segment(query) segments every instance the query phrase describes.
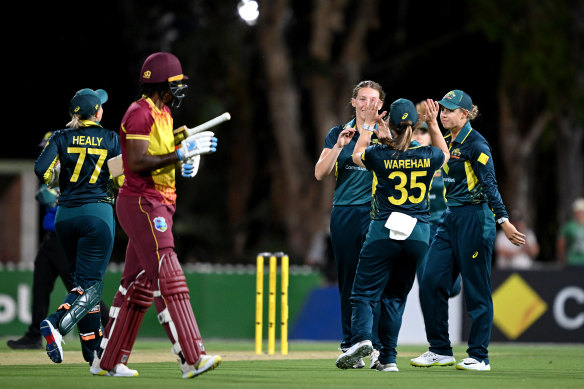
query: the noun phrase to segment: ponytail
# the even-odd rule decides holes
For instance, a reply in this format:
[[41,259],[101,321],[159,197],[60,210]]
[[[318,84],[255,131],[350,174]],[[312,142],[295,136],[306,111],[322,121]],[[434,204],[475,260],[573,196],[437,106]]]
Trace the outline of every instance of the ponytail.
[[69,128],[74,128],[76,129],[81,127],[80,121],[82,120],[78,114],[74,114],[70,116],[72,117],[72,118],[70,122],[66,124],[66,127]]
[[381,139],[380,142],[399,152],[403,152],[407,150],[411,142],[412,137],[413,133],[413,123],[410,121],[404,121],[400,123],[400,127],[398,128],[389,123],[389,126],[393,133],[397,135],[396,137],[389,139]]

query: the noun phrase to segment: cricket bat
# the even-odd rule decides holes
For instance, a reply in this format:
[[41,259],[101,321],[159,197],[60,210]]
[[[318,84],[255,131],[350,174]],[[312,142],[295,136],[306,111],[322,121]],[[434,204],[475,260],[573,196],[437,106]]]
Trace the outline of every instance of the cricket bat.
[[[231,119],[230,113],[226,112],[218,116],[193,128],[188,128],[184,125],[178,128],[173,131],[174,135],[175,145],[177,145],[188,137],[206,130],[212,127],[214,127],[222,123]],[[115,178],[123,174],[123,168],[122,157],[121,154],[106,161],[111,175]]]

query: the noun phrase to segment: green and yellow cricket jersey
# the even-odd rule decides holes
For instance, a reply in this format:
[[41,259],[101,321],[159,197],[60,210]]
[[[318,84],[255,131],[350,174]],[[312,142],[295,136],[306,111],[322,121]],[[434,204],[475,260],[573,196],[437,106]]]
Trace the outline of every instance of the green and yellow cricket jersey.
[[[335,166],[335,171],[336,183],[333,200],[333,206],[342,205],[359,205],[371,202],[372,194],[372,181],[373,177],[372,173],[357,165],[352,160],[352,154],[360,134],[357,130],[351,141],[341,151],[337,159]],[[334,127],[328,133],[324,143],[324,148],[332,149],[335,145],[339,135],[345,128],[355,128],[355,118],[346,124]],[[374,134],[372,136],[372,143],[378,142]]]
[[61,193],[58,201],[59,205],[73,207],[96,202],[105,202],[113,204],[114,198],[113,184],[107,164],[107,160],[120,154],[121,152],[118,133],[103,128],[99,123],[87,120],[83,120],[79,129],[69,128],[55,131],[49,139],[45,147],[36,161],[34,166],[35,174],[47,184],[51,177],[51,171],[57,162],[60,162],[59,186]]
[[507,212],[498,189],[490,146],[481,134],[475,131],[468,122],[453,141],[450,131],[444,137],[450,152],[450,160],[442,168],[444,174],[443,179],[446,190],[446,200],[449,207],[487,202],[497,219],[508,216]]
[[373,192],[372,220],[386,220],[392,212],[399,212],[407,214],[425,223],[429,223],[428,193],[434,173],[444,163],[444,153],[436,147],[428,146],[422,146],[416,141],[412,141],[409,148],[403,153],[384,145],[374,145],[367,148],[362,154],[362,160],[367,169],[372,171],[375,176]]

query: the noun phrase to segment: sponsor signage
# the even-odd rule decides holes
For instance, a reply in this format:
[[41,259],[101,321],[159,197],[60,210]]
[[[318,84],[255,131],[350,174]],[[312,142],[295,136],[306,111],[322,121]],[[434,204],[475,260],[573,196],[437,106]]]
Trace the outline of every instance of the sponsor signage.
[[[516,342],[543,342],[584,343],[584,267],[568,267],[561,269],[514,271],[492,271],[492,278],[494,314],[491,342],[497,342],[511,341]],[[463,320],[463,338],[467,340],[470,327],[470,320],[465,308],[465,312]]]

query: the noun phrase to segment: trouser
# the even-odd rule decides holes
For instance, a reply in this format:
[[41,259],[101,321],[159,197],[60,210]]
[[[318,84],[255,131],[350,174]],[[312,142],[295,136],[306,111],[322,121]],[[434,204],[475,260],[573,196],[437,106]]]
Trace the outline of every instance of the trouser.
[[[351,320],[352,312],[350,299],[356,270],[359,259],[359,255],[368,230],[371,219],[370,212],[372,206],[368,203],[363,205],[353,206],[333,206],[330,223],[331,239],[335,261],[337,266],[338,282],[340,297],[340,302],[342,333],[341,349],[349,348],[352,344],[353,334],[351,330]],[[372,341],[374,348],[379,349],[380,345],[378,335],[379,307],[375,306],[374,311]]]
[[488,349],[493,319],[493,308],[491,282],[490,278],[492,253],[496,230],[492,212],[485,203],[481,204],[447,208],[427,255],[427,261],[420,287],[421,304],[426,327],[427,340],[430,344],[430,351],[443,355],[453,355],[448,330],[448,300],[454,280],[461,274],[464,285],[464,293],[465,303],[472,322],[469,334],[467,354],[471,357],[489,364]]
[[[68,261],[54,231],[47,231],[42,240],[34,262],[32,293],[32,321],[27,330],[25,336],[32,338],[41,338],[40,322],[47,317],[50,303],[50,296],[54,288],[57,278],[60,277],[67,291],[69,291],[74,288],[73,275],[71,274]],[[101,320],[104,325],[108,322],[109,310],[103,301],[100,301],[100,308]]]
[[[85,290],[103,281],[104,274],[109,262],[113,248],[115,227],[114,213],[112,205],[105,203],[90,203],[77,207],[71,207],[59,206],[56,216],[55,225],[57,236],[68,260],[69,270],[73,276],[73,282],[75,289],[69,291],[59,309],[48,317],[55,327],[66,313],[67,307],[72,305],[80,295],[78,287]],[[93,310],[80,319],[77,324],[81,339],[82,352],[85,360],[91,363],[93,356],[93,351],[97,350],[101,337],[101,330],[100,309],[97,305]]]
[[[462,280],[459,274],[455,280],[449,293],[451,298],[456,296],[461,293],[461,288]],[[416,271],[416,275],[418,280],[418,284],[420,284],[426,264],[427,260],[428,252],[427,252],[423,260],[419,262]],[[429,245],[431,245],[434,237],[437,231],[438,223],[430,223],[430,236]],[[420,300],[422,295],[419,295]]]
[[162,324],[169,339],[173,343],[172,352],[179,356],[179,362],[183,371],[194,368],[195,363],[206,353],[190,302],[189,291],[184,274],[174,250],[174,241],[172,229],[175,206],[158,200],[143,197],[119,196],[116,205],[118,219],[128,237],[124,270],[120,286],[111,308],[116,312],[108,322],[104,339],[102,343],[101,367],[109,370],[117,363],[127,363],[129,358],[144,315],[154,301],[160,323]]
[[373,322],[373,310],[376,304],[380,306],[379,331],[379,337],[381,345],[379,361],[384,364],[396,362],[397,350],[397,342],[408,294],[414,282],[417,264],[422,260],[428,248],[428,237],[429,229],[428,224],[418,222],[410,238],[403,240],[389,239],[389,231],[385,226],[385,221],[372,221],[366,241],[361,252],[351,297],[353,344],[363,340],[371,339],[371,334]]

